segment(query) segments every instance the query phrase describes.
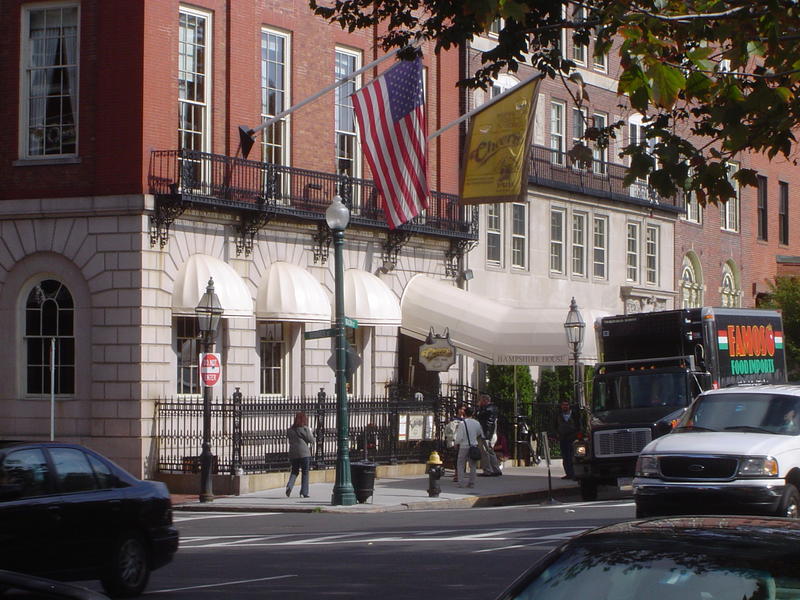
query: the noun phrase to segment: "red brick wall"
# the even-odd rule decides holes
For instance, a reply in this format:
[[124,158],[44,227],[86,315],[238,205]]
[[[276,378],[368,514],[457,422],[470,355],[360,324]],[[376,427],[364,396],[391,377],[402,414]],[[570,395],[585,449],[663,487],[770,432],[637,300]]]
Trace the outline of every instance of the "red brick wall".
[[[81,1],[79,164],[62,165],[12,166],[18,158],[20,9],[23,1],[6,1],[0,25],[0,77],[9,83],[6,101],[0,104],[0,127],[13,138],[0,146],[0,199],[143,193],[146,189],[151,150],[176,150],[178,142],[177,71],[179,1],[175,0],[110,2],[99,0]],[[235,155],[239,153],[239,125],[255,126],[260,123],[260,33],[263,26],[278,28],[291,34],[291,106],[333,83],[335,45],[363,51],[363,65],[375,59],[373,31],[348,33],[313,16],[305,0],[236,0],[197,0],[190,6],[212,13],[212,153]],[[334,173],[334,96],[333,91],[291,115],[291,164],[297,167]],[[454,50],[438,57],[426,51],[429,133],[458,117],[458,54]],[[429,145],[429,178],[432,188],[457,193],[459,160],[458,128],[454,128]],[[391,59],[377,69],[378,74],[390,66]],[[367,73],[364,83],[373,77]]]

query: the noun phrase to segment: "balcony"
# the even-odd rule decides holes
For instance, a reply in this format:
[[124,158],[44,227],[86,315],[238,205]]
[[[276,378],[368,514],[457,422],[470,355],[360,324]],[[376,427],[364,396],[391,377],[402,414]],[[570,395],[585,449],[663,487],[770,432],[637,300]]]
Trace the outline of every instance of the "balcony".
[[[351,211],[351,225],[389,231],[374,181],[190,150],[159,150],[151,153],[148,183],[150,192],[156,196],[157,219],[165,219],[188,208],[219,210],[242,214],[244,228],[275,219],[324,224],[325,212],[335,194],[339,194]],[[431,191],[428,210],[394,231],[403,235],[420,234],[449,239],[458,243],[475,242],[478,237],[477,207],[461,207],[457,195]]]
[[623,185],[626,166],[605,161],[593,160],[592,166],[574,164],[566,153],[541,146],[534,145],[530,153],[529,172],[529,184],[572,192],[594,197],[660,210],[676,214],[685,212],[684,196],[668,197],[659,196],[644,180],[638,180],[627,186]]

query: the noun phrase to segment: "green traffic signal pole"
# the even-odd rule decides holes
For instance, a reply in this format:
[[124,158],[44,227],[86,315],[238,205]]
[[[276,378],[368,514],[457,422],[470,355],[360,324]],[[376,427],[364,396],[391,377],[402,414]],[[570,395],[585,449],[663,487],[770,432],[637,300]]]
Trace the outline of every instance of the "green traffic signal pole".
[[344,229],[332,229],[334,249],[334,265],[336,340],[336,366],[335,379],[337,410],[337,453],[335,483],[332,494],[331,505],[353,505],[357,502],[351,479],[349,448],[349,424],[348,405],[346,385],[346,345],[344,315],[344,276],[343,259]]

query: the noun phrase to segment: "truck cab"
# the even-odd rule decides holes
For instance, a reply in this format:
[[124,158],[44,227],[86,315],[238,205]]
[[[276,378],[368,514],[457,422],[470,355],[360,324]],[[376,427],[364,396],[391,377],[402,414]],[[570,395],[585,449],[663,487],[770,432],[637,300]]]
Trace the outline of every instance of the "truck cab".
[[627,369],[616,368],[604,369],[595,377],[590,408],[590,415],[583,438],[575,443],[574,473],[581,486],[581,493],[584,500],[596,499],[598,484],[623,486],[630,483],[638,454],[651,440],[670,431],[692,400],[701,390],[701,384],[686,361],[667,366],[657,366],[651,360],[635,369],[630,363]]

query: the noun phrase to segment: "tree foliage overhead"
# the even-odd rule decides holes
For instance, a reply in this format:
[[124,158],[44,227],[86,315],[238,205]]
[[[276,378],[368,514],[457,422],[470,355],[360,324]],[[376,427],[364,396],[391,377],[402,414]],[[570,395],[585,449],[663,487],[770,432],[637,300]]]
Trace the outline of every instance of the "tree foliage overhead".
[[789,381],[800,381],[800,278],[788,276],[781,276],[767,282],[770,288],[768,299],[762,306],[781,310],[783,323],[783,335]]
[[[504,19],[495,47],[481,54],[482,66],[459,84],[469,87],[486,87],[499,72],[515,72],[525,63],[554,78],[574,81],[575,64],[561,53],[560,40],[565,29],[578,44],[596,38],[595,53],[618,52],[608,58],[621,64],[618,91],[645,119],[645,140],[622,151],[631,158],[627,184],[637,177],[649,177],[650,185],[666,197],[681,191],[694,193],[701,204],[723,202],[734,195],[727,163],[745,152],[763,153],[770,158],[781,155],[793,161],[794,131],[800,119],[800,4],[795,0],[586,0],[576,4],[554,0],[309,0],[317,14],[349,31],[382,25],[380,42],[385,50],[431,40],[437,52],[466,45],[476,36],[484,35],[496,18]],[[616,123],[603,130],[588,127],[585,140],[603,145],[623,124]],[[741,168],[732,176],[742,184],[754,184],[755,172]],[[579,105],[587,98],[582,88],[573,96]],[[577,147],[576,157],[587,157],[587,147]]]

